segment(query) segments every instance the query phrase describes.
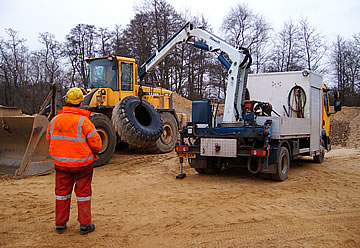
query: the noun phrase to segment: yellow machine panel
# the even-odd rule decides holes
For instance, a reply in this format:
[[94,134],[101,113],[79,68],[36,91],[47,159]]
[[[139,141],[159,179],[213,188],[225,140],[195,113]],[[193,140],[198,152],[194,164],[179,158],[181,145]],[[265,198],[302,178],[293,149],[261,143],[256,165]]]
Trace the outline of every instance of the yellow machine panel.
[[323,90],[323,94],[322,109],[322,128],[326,131],[326,135],[329,136],[330,136],[331,129],[330,122],[330,107],[329,98],[326,86],[324,83],[322,86]]

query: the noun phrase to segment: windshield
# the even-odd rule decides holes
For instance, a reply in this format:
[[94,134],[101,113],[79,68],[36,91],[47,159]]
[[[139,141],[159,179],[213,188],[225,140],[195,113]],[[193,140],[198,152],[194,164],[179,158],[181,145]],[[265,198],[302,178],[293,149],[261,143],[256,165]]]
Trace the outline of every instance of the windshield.
[[88,84],[89,88],[110,88],[114,90],[118,90],[118,65],[117,61],[111,61],[107,59],[96,59],[98,60],[94,60],[89,63],[89,77]]

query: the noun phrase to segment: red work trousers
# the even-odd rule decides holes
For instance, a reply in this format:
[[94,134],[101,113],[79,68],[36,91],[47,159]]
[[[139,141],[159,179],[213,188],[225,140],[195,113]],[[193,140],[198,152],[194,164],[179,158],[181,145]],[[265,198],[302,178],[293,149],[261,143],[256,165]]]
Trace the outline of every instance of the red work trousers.
[[91,186],[93,171],[93,165],[92,164],[82,167],[65,167],[55,166],[56,174],[56,183],[55,187],[56,201],[56,225],[63,225],[68,222],[70,214],[70,207],[72,191],[74,184],[75,184],[74,190],[77,198],[78,214],[78,220],[82,225],[91,224],[91,197],[92,191]]

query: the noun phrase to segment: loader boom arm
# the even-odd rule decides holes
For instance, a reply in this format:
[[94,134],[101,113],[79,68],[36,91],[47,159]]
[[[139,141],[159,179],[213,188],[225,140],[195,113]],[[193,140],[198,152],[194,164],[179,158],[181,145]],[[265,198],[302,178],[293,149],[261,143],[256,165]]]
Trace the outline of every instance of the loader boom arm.
[[[247,70],[251,63],[251,58],[247,49],[243,48],[237,48],[229,44],[217,37],[202,29],[194,29],[192,23],[187,23],[176,33],[161,47],[151,55],[147,61],[139,68],[139,76],[140,80],[157,65],[175,48],[177,44],[184,43],[191,44],[196,47],[208,51],[217,53],[219,61],[228,69],[227,85],[224,112],[223,123],[235,123],[242,117],[242,106],[245,94],[247,79]],[[195,38],[199,40],[203,40],[206,43],[202,43],[197,41],[191,41],[191,38]],[[230,60],[230,62],[222,55],[226,54]]]

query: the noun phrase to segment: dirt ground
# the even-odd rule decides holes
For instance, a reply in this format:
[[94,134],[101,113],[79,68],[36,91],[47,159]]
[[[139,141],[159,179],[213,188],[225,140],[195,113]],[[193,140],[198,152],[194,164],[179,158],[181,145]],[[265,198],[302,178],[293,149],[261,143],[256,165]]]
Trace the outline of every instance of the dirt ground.
[[295,162],[290,169],[288,181],[276,182],[260,178],[249,173],[244,169],[225,169],[221,174],[213,176],[199,175],[186,164],[185,170],[187,177],[182,180],[174,179],[178,172],[178,160],[174,152],[160,155],[141,154],[130,150],[117,151],[108,165],[94,169],[92,207],[93,221],[96,225],[96,232],[83,236],[79,235],[79,227],[77,216],[76,198],[73,193],[71,215],[67,230],[61,235],[55,233],[54,217],[55,213],[54,174],[17,180],[9,177],[0,177],[0,247],[205,247],[360,247],[360,159],[358,121],[360,109],[347,108],[334,116],[334,126],[338,125],[340,130],[346,121],[349,128],[346,139],[327,153],[325,163],[315,164],[305,159]]

